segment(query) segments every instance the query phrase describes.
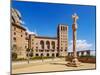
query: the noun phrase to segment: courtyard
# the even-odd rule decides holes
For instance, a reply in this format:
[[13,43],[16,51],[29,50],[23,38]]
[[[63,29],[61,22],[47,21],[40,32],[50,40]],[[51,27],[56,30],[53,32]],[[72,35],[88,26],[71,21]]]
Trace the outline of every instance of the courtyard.
[[54,58],[56,59],[52,59],[38,60],[31,60],[29,64],[28,65],[27,61],[22,61],[12,62],[12,74],[26,73],[30,73],[45,72],[49,72],[60,71],[64,71],[79,70],[83,70],[87,69],[85,70],[90,69],[95,69],[95,65],[96,67],[95,63],[81,63],[79,67],[68,67],[66,64],[69,62],[64,60],[66,59],[62,58]]

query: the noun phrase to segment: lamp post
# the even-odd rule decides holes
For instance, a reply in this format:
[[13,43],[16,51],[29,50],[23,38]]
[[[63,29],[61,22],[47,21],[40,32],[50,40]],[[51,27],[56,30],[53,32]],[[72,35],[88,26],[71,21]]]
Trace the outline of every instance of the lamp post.
[[41,57],[43,63],[43,54],[41,54]]
[[27,61],[29,65],[29,55],[30,49],[28,47],[26,50],[27,56]]
[[28,65],[29,63],[29,52],[27,53],[28,55],[28,60],[27,58],[28,61]]
[[27,59],[29,65],[30,56],[31,58],[33,55],[33,51],[34,50],[27,48],[26,53],[27,51]]

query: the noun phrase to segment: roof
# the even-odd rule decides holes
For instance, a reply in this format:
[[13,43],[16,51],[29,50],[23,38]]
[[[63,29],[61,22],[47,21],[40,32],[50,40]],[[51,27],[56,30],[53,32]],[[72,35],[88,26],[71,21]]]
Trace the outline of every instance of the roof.
[[26,31],[26,30],[23,26],[15,24],[16,23],[12,23],[12,25],[17,27]]
[[57,37],[53,37],[43,36],[35,36],[35,38],[39,38],[48,39],[57,39]]
[[[83,52],[90,51],[91,52],[96,50],[80,50],[76,52]],[[72,52],[74,51],[71,51],[68,53]]]

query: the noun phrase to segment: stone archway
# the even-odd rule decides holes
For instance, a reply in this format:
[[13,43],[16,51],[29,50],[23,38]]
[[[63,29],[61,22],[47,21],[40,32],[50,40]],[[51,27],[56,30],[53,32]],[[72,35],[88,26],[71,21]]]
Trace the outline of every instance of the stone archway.
[[52,48],[53,49],[55,49],[55,42],[53,41],[51,42]]
[[40,41],[41,49],[44,49],[44,41],[42,40]]
[[50,49],[50,42],[48,41],[46,41],[47,49]]

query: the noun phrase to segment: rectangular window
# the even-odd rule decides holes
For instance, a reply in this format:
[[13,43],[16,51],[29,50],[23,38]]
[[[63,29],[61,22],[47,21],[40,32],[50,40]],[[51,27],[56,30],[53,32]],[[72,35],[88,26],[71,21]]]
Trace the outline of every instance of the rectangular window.
[[14,35],[16,35],[16,32],[14,32]]
[[23,37],[22,34],[21,37]]
[[16,30],[16,27],[14,27],[14,30]]
[[14,36],[13,38],[14,42],[16,42],[16,38]]
[[38,47],[35,48],[38,49]]
[[38,52],[38,50],[35,51]]
[[21,32],[23,32],[22,29]]
[[27,32],[25,32],[26,37],[27,36]]
[[27,46],[24,47],[27,48]]

